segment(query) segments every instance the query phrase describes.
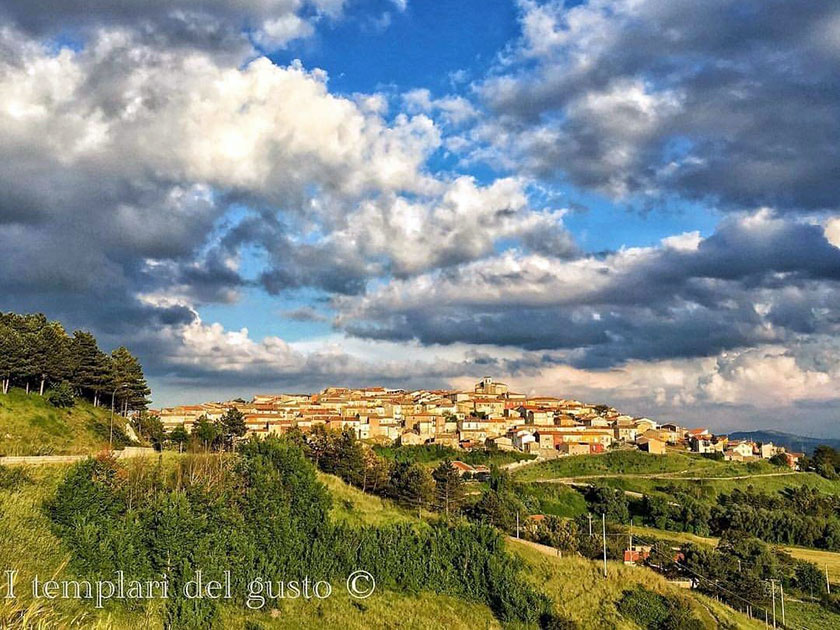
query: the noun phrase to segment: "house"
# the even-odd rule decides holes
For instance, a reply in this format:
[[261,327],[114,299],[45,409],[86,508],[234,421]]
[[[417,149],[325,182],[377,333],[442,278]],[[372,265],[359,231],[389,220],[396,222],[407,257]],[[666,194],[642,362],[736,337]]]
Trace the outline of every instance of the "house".
[[590,445],[585,443],[575,442],[563,442],[556,448],[562,455],[586,455],[590,454]]
[[646,561],[650,556],[651,550],[651,546],[643,545],[638,545],[632,548],[625,549],[624,554],[624,565],[632,565]]
[[799,470],[799,462],[804,455],[804,453],[794,452],[786,452],[785,454],[787,461],[789,467],[794,470]]
[[400,445],[406,446],[409,445],[421,445],[426,441],[419,434],[412,431],[406,431],[401,434],[399,438]]
[[635,441],[638,435],[638,430],[633,426],[624,426],[616,425],[613,430],[615,439],[622,442],[631,442]]
[[515,450],[514,449],[513,441],[510,437],[504,436],[488,439],[490,443],[500,450],[507,451]]
[[508,385],[500,382],[495,382],[490,376],[485,376],[480,382],[475,385],[474,390],[475,394],[489,395],[496,396],[506,394],[509,390]]
[[646,437],[644,436],[637,439],[636,444],[640,450],[653,454],[665,454],[665,442],[655,437]]
[[778,451],[778,450],[771,442],[766,443],[762,443],[758,446],[758,450],[759,456],[763,459],[768,459],[774,456]]
[[452,465],[456,470],[461,477],[468,473],[471,475],[476,471],[472,466],[461,461],[456,460],[451,462]]
[[692,452],[703,454],[716,452],[715,446],[710,439],[694,437],[693,435],[690,439],[690,444]]
[[532,432],[524,430],[519,430],[512,435],[512,443],[515,449],[522,451],[529,451],[529,444],[537,443],[537,439]]
[[754,457],[754,443],[747,441],[736,441],[730,443],[725,453],[730,460],[737,461],[741,461],[751,459]]
[[635,418],[634,422],[639,434],[643,434],[647,431],[651,430],[656,429],[657,425],[654,421],[647,418]]

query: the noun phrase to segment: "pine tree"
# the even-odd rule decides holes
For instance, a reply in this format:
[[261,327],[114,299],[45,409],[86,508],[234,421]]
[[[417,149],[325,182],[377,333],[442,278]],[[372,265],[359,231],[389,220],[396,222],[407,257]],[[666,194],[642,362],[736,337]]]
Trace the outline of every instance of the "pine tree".
[[75,331],[71,344],[72,380],[75,386],[84,391],[88,391],[91,395],[95,406],[99,405],[99,394],[106,389],[112,378],[109,358],[99,349],[96,339],[92,334],[82,331]]
[[113,378],[113,388],[120,403],[122,415],[127,415],[130,410],[143,410],[148,407],[150,390],[146,381],[141,364],[126,348],[121,346],[112,352],[111,359]]
[[244,436],[246,432],[246,427],[243,413],[235,407],[232,407],[221,417],[220,422],[225,442],[228,446],[233,447],[236,438]]
[[455,467],[450,460],[445,460],[434,470],[433,475],[435,482],[437,503],[439,508],[443,510],[447,516],[459,510],[464,500],[465,492],[464,483]]
[[70,361],[69,340],[62,326],[57,322],[48,322],[32,336],[31,356],[32,370],[40,381],[39,392],[43,397],[46,383],[58,384],[68,377],[71,369]]

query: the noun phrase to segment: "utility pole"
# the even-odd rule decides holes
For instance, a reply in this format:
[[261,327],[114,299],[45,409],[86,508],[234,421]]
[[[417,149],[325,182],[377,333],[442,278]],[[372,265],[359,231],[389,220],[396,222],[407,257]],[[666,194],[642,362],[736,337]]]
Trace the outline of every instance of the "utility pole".
[[603,548],[603,561],[604,577],[607,578],[607,547],[606,540],[605,517],[605,512],[602,516],[602,526]]
[[782,623],[782,627],[785,627],[786,620],[785,616],[784,593],[783,588],[783,584],[780,580],[781,609]]
[[830,590],[830,586],[829,577],[827,563],[825,566],[825,570],[826,584],[828,594],[832,593],[831,592]]
[[586,515],[588,516],[589,524],[589,537],[592,537],[592,515],[593,514],[589,513]]
[[770,579],[771,587],[771,592],[773,612],[772,614],[773,622],[773,628],[776,629],[776,608],[775,591],[774,580]]

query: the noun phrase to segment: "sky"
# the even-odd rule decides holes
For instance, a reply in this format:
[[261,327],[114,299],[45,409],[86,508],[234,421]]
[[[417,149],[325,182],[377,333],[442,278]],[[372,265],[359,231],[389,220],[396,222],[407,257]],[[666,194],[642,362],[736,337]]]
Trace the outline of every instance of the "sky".
[[612,404],[625,412],[720,430],[772,428],[808,435],[839,437],[840,283],[840,5],[832,1],[696,0],[252,0],[0,0],[0,310],[46,313],[69,328],[94,331],[105,350],[125,344],[141,358],[158,406],[282,391],[314,392],[328,385],[469,388],[485,374],[507,382],[515,389]]

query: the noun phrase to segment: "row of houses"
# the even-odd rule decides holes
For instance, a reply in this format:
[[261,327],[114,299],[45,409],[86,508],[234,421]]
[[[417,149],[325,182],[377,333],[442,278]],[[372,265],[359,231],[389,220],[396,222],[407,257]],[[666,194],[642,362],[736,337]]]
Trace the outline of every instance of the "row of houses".
[[465,448],[493,445],[499,448],[539,454],[546,457],[598,453],[616,445],[629,445],[654,454],[663,454],[668,446],[682,447],[703,453],[720,449],[729,458],[769,457],[778,452],[763,445],[747,447],[701,429],[683,428],[673,423],[659,424],[649,418],[628,416],[607,405],[585,403],[577,400],[512,392],[507,384],[485,377],[470,390],[408,390],[379,387],[361,388],[330,387],[316,394],[260,394],[247,401],[240,399],[167,408],[156,411],[167,431],[181,426],[189,433],[201,417],[215,422],[233,407],[243,412],[248,435],[279,435],[296,428],[306,431],[317,425],[339,430],[350,429],[361,439],[408,445],[433,444]]

